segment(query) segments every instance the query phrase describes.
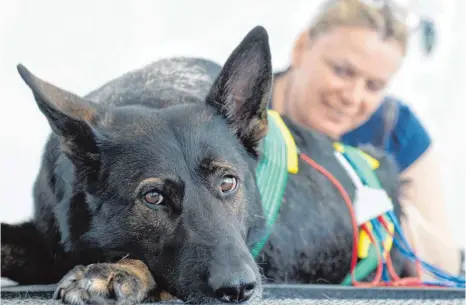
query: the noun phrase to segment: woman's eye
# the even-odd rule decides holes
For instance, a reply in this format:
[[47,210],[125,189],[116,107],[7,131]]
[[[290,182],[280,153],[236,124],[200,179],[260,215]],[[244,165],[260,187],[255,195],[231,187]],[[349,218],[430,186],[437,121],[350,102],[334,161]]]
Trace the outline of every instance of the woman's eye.
[[367,88],[370,90],[368,91],[377,92],[381,91],[384,87],[383,85],[372,81],[369,81],[367,84]]
[[231,192],[234,191],[237,187],[238,182],[236,177],[229,175],[222,177],[222,181],[220,187],[222,193],[226,194]]
[[157,192],[153,191],[149,191],[151,192],[146,193],[143,198],[145,204],[152,205],[159,205],[162,203],[164,199],[162,195]]
[[334,64],[333,69],[335,73],[336,74],[340,76],[349,76],[351,74],[349,70],[346,68],[341,66],[335,65]]

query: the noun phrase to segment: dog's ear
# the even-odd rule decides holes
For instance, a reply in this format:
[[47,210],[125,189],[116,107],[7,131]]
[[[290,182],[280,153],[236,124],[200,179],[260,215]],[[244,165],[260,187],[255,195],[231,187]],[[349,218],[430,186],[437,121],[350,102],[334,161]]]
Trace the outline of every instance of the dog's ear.
[[96,133],[94,128],[99,118],[99,110],[97,105],[85,100],[74,94],[59,88],[35,76],[23,65],[19,64],[17,67],[19,74],[32,91],[38,106],[41,111],[46,117],[53,131],[60,137],[63,150],[67,155],[75,164],[81,163],[97,162],[99,158],[96,142]]
[[230,127],[237,135],[247,150],[257,156],[257,147],[259,142],[265,135],[267,131],[267,105],[271,91],[272,79],[272,68],[268,34],[263,27],[257,26],[248,33],[230,55],[213,85],[206,99],[207,104],[214,107],[218,113],[228,121]]

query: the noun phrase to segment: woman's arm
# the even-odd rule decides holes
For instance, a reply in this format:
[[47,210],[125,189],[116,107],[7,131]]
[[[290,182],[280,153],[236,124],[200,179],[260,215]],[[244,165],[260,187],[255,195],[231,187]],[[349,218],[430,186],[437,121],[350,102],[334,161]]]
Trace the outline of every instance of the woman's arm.
[[399,101],[393,100],[398,109],[398,114],[389,139],[389,149],[393,154],[399,166],[402,180],[409,181],[403,187],[402,197],[400,199],[405,216],[400,220],[409,241],[416,247],[419,256],[426,261],[440,268],[449,273],[456,275],[460,272],[460,252],[454,241],[453,231],[446,210],[439,160],[435,157],[435,149],[429,134],[410,107]]
[[451,274],[455,275],[459,274],[460,268],[460,254],[458,246],[455,243],[451,225],[446,210],[442,188],[442,181],[437,158],[436,157],[432,145],[413,163],[401,173],[401,179],[406,179],[410,182],[403,189],[401,203],[406,214],[406,218],[401,220],[404,231],[407,233],[409,242],[416,247],[419,257]]

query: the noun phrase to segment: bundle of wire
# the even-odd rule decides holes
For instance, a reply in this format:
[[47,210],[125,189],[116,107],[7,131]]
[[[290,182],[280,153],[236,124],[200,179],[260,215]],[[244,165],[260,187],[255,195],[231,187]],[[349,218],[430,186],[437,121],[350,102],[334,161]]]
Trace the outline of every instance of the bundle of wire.
[[[425,287],[438,287],[465,288],[465,279],[450,275],[436,267],[419,258],[409,244],[393,211],[390,211],[370,221],[373,230],[379,241],[382,240],[383,230],[393,238],[393,243],[400,253],[416,264],[417,277],[400,278],[396,273],[393,267],[390,254],[385,255],[381,254],[384,252],[382,243],[378,243],[374,235],[369,228],[367,223],[361,225],[361,229],[365,231],[375,249],[378,260],[375,278],[372,282],[368,283],[358,282],[355,277],[355,270],[358,258],[358,252],[359,232],[352,201],[346,191],[334,176],[304,153],[300,153],[300,158],[320,172],[329,179],[338,190],[343,198],[351,215],[353,230],[353,241],[352,258],[350,268],[350,274],[351,284],[356,287],[394,286]],[[438,281],[422,281],[421,276],[422,268],[423,269],[433,275]],[[386,217],[394,226],[394,233],[390,232],[388,223]]]

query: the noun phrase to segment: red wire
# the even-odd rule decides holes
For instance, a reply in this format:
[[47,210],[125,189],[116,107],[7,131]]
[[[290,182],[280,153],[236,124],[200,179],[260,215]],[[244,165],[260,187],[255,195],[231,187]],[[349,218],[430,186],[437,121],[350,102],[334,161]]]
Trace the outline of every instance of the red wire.
[[[387,255],[386,263],[390,275],[394,280],[390,282],[380,282],[382,274],[382,255],[377,247],[378,264],[375,279],[370,283],[362,283],[357,281],[354,276],[354,271],[357,263],[358,231],[358,226],[355,215],[351,198],[349,196],[346,191],[337,179],[328,171],[304,153],[299,153],[300,156],[304,161],[317,170],[330,180],[340,193],[349,210],[351,216],[353,231],[353,235],[352,258],[350,267],[350,271],[353,285],[357,287],[391,286],[427,287],[425,286],[433,286],[422,283],[420,276],[421,272],[421,266],[419,260],[416,260],[416,277],[410,277],[401,279],[394,270],[390,255]],[[376,245],[375,239],[372,233],[364,223],[361,227],[368,235],[372,243]],[[389,234],[394,235],[390,231],[387,222],[380,215],[378,218]]]
[[[353,216],[354,213],[351,200],[349,196],[345,190],[334,176],[325,169],[304,153],[300,153],[300,157],[306,162],[325,176],[331,181],[341,194],[349,210],[351,215]],[[357,262],[357,254],[358,234],[356,218],[352,217],[353,235],[352,260],[351,259],[350,271],[353,276],[353,271],[356,266]]]
[[[358,287],[372,287],[378,285],[380,282],[382,275],[382,255],[383,255],[378,248],[379,247],[376,247],[376,251],[378,259],[378,263],[374,280],[370,283],[363,283],[359,282],[354,278],[354,274],[352,272],[352,280],[353,286]],[[372,233],[369,229],[365,223],[361,227],[366,233],[369,237],[370,241],[375,245],[376,244],[375,239]],[[356,218],[355,215],[354,210],[351,211],[352,218]],[[357,231],[357,226],[356,229]]]
[[[304,153],[300,153],[300,157],[306,162],[327,177],[338,190],[341,194],[348,208],[351,215],[352,224],[353,230],[353,237],[352,258],[350,267],[350,271],[352,279],[353,285],[360,287],[363,286],[369,286],[376,285],[380,280],[382,274],[381,255],[377,247],[377,254],[379,259],[379,263],[377,267],[376,276],[373,282],[369,284],[364,284],[357,281],[354,276],[354,270],[356,266],[357,262],[358,232],[358,226],[353,208],[352,201],[346,191],[337,179],[329,172],[323,167],[317,163]],[[374,242],[374,238],[372,234],[364,224],[362,227],[364,231],[365,230],[372,242]]]
[[[390,254],[387,257],[387,267],[392,278],[395,280],[389,284],[396,286],[427,286],[422,283],[421,276],[421,266],[420,261],[416,258],[416,276],[412,277],[409,277],[401,279],[396,273],[393,267]],[[382,224],[388,233],[393,237],[394,234],[390,232],[388,225],[384,218],[381,216],[379,216],[378,219]],[[417,257],[415,249],[412,249],[416,257]]]
[[[421,269],[422,269],[421,264],[419,259],[417,259],[416,260],[415,264],[416,266],[416,273],[417,277],[420,277],[422,272]],[[380,221],[387,231],[388,232],[390,232],[386,220],[381,216],[379,216],[378,219]],[[416,252],[416,248],[414,243],[413,241],[412,249],[413,247],[413,252],[416,257],[417,258]],[[393,237],[394,233],[390,233],[392,236]]]

